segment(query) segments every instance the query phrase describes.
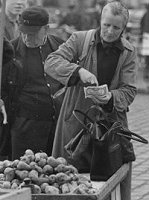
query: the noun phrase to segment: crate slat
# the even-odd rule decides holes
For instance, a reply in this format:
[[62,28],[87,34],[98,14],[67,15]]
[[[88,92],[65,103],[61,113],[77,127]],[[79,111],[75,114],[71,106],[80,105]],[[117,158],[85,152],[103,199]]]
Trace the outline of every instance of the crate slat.
[[28,188],[23,188],[25,189],[15,190],[8,190],[6,189],[0,190],[0,200],[31,200],[31,190]]

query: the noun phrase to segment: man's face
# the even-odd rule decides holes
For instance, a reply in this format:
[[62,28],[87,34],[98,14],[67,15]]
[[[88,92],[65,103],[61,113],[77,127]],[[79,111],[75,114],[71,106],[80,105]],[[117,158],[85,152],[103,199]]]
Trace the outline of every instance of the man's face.
[[36,32],[22,33],[22,36],[23,40],[27,47],[32,48],[38,47],[38,46],[42,45],[47,34],[48,30],[48,26],[42,26],[40,30]]
[[103,40],[107,42],[112,42],[118,39],[120,36],[124,28],[124,26],[123,17],[119,15],[113,15],[111,11],[109,10],[104,10],[106,11],[102,12],[101,21],[101,31],[100,35]]
[[22,13],[22,12],[27,6],[27,0],[6,0],[6,13],[10,13],[14,15],[18,15],[18,14]]

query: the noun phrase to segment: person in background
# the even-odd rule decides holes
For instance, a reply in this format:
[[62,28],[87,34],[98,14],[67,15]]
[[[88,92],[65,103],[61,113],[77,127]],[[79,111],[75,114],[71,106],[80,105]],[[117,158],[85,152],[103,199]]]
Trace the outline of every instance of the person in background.
[[13,47],[9,41],[4,37],[3,44],[3,53],[2,64],[2,68],[1,73],[2,71],[1,80],[1,90],[0,109],[1,112],[0,117],[0,160],[10,159],[11,157],[11,150],[9,126],[9,108],[8,97],[6,94],[7,92],[6,87],[8,83],[9,85],[9,81],[5,81],[9,79],[9,75],[7,72],[8,70],[6,69],[12,69],[16,64],[13,58],[14,58],[14,52]]
[[34,6],[38,6],[38,0],[27,0],[28,7]]
[[81,30],[82,26],[81,25],[81,14],[78,8],[78,6],[79,6],[77,1],[73,1],[71,2],[70,2],[68,6],[68,10],[66,14],[65,12],[65,15],[61,17],[59,24],[59,26],[64,25],[68,25],[68,26],[73,28],[75,30]]
[[71,0],[68,6],[68,10],[64,16],[61,19],[59,23],[59,26],[64,25],[66,25],[72,29],[74,33],[75,29],[76,31],[85,30],[89,30],[93,25],[93,21],[92,17],[94,16],[90,16],[85,7],[84,6],[84,2],[81,0],[82,1],[76,0],[72,1]]
[[[55,157],[63,156],[68,159],[64,146],[82,129],[82,125],[78,121],[73,114],[73,110],[79,110],[86,112],[90,106],[96,104],[101,106],[107,114],[109,119],[117,120],[121,122],[124,127],[128,127],[127,116],[128,108],[133,101],[137,93],[136,82],[136,78],[138,66],[136,50],[122,35],[128,21],[129,15],[128,9],[119,1],[106,2],[108,3],[102,8],[101,16],[100,27],[92,31],[91,37],[87,53],[80,59],[82,52],[86,35],[86,32],[80,31],[73,33],[72,36],[53,53],[49,55],[45,63],[45,72],[66,86],[67,88],[61,110],[57,125],[53,147],[52,154]],[[109,90],[105,96],[100,96],[95,94],[93,100],[89,98],[85,98],[84,90],[83,88],[86,84],[91,85],[100,85],[107,84]],[[122,200],[131,200],[131,162],[130,164],[130,170],[127,176],[121,185]]]
[[[144,78],[148,83],[149,81],[149,3],[147,4],[146,5],[146,11],[142,18],[140,22],[140,26],[141,34],[140,32],[141,37],[140,39],[142,40],[140,41],[142,46],[142,51],[141,53],[143,57],[144,55],[145,65],[144,74]],[[149,86],[148,87],[149,89]]]
[[27,6],[27,0],[6,0],[5,18],[5,22],[4,35],[8,40],[11,40],[15,38],[19,35],[18,24],[18,19],[19,15]]
[[53,96],[57,90],[61,87],[60,83],[52,78],[44,72],[44,64],[45,60],[49,54],[57,49],[59,45],[63,43],[61,39],[55,36],[49,35],[49,15],[47,11],[42,7],[38,6],[34,6],[25,9],[20,16],[18,20],[18,26],[21,33],[19,37],[11,41],[14,48],[15,59],[18,63],[18,67],[10,74],[9,81],[11,89],[8,95],[11,102],[13,113],[13,122],[11,122],[11,126],[10,131],[11,135],[12,155],[12,160],[20,158],[24,153],[26,149],[31,149],[35,152],[43,151],[50,155],[52,147],[56,122],[61,104],[62,99],[53,99]]

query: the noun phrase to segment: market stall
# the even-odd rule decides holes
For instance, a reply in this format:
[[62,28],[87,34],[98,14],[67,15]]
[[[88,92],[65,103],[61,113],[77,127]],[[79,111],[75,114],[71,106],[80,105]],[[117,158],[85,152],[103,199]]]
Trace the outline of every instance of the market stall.
[[[49,194],[42,194],[44,193],[38,194],[33,194],[31,195],[30,187],[27,185],[25,188],[21,189],[0,189],[0,200],[8,200],[6,199],[13,200],[21,199],[24,200],[31,200],[29,199],[36,200],[121,200],[120,184],[126,176],[129,170],[129,164],[124,164],[112,177],[105,182],[90,182],[92,183],[92,187],[97,189],[97,192],[93,194],[75,194],[71,193],[63,194],[57,194],[53,195]],[[85,176],[89,178],[89,174],[82,174]]]
[[[98,189],[98,193],[92,195],[70,194],[51,195],[41,194],[38,195],[34,194],[32,195],[32,199],[35,200],[121,200],[120,185],[120,184],[126,176],[129,170],[129,164],[124,164],[108,181],[104,182],[92,182],[93,186],[94,187]],[[86,174],[86,176],[89,176],[89,174]]]

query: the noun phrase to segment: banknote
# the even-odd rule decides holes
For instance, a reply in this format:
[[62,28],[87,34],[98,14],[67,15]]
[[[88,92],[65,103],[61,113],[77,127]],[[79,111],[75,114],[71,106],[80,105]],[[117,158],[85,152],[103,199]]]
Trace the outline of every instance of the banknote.
[[90,98],[95,95],[104,96],[108,93],[108,89],[107,84],[103,84],[105,85],[97,86],[92,86],[84,87],[85,98]]

